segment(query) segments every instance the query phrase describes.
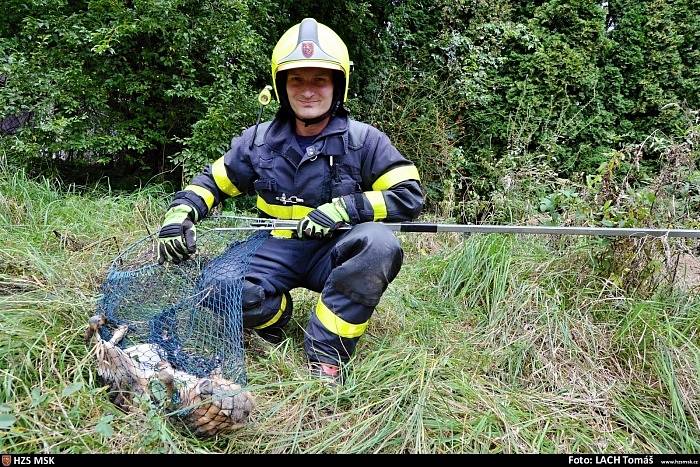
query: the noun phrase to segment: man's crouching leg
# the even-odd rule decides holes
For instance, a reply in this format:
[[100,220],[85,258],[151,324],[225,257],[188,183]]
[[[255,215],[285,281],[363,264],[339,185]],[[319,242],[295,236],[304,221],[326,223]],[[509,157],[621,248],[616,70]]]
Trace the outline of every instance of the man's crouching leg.
[[305,339],[305,348],[312,367],[323,367],[326,374],[328,365],[337,366],[348,361],[353,354],[358,341],[367,328],[369,320],[384,291],[400,270],[403,258],[403,252],[397,239],[385,225],[374,223],[367,223],[358,225],[341,237],[331,251],[331,271],[310,319]]
[[245,279],[242,294],[243,320],[243,328],[251,328],[265,340],[276,344],[285,339],[283,328],[291,318],[293,306],[292,299],[289,292],[271,296],[266,296],[264,289]]

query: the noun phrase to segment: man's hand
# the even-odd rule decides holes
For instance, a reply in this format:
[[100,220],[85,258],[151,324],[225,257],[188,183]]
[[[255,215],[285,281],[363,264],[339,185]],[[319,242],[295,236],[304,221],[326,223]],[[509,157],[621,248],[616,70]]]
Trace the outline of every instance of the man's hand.
[[317,239],[330,236],[340,226],[350,221],[344,202],[342,198],[335,198],[329,203],[323,204],[310,213],[299,222],[297,229],[297,236],[300,238],[312,238]]
[[171,261],[176,264],[189,258],[196,250],[196,230],[194,224],[188,215],[192,212],[192,208],[184,204],[180,204],[169,209],[166,213],[164,222],[159,232],[158,241],[158,263],[162,264],[166,261]]

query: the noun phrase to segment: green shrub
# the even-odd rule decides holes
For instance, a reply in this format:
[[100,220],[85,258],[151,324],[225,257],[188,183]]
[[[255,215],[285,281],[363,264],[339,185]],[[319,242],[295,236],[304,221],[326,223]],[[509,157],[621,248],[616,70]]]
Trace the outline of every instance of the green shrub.
[[[266,64],[263,42],[250,24],[260,18],[252,18],[251,7],[261,7],[255,0],[223,0],[211,1],[173,0],[118,2],[100,0],[88,2],[34,1],[27,2],[12,0],[4,7],[13,13],[0,19],[0,73],[7,79],[0,89],[0,117],[29,111],[33,114],[31,122],[15,135],[3,139],[3,145],[13,157],[28,165],[49,164],[56,158],[82,163],[146,165],[156,172],[168,167],[167,158],[190,147],[198,164],[216,154],[232,133],[251,123],[255,115],[254,96],[250,92]],[[182,163],[185,158],[174,156],[175,163]]]

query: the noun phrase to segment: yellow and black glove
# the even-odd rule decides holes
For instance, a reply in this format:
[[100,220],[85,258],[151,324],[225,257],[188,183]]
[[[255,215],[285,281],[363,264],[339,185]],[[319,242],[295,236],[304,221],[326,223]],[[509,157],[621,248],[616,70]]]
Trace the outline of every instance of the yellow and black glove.
[[193,208],[183,204],[179,204],[169,209],[166,213],[164,222],[159,232],[158,239],[158,263],[162,264],[166,261],[171,261],[176,264],[189,258],[196,250],[196,229],[190,216],[194,216]]
[[323,204],[310,213],[299,222],[297,229],[297,236],[300,238],[309,238],[318,239],[331,236],[337,228],[351,221],[350,220],[345,204],[342,198],[335,198],[329,203]]

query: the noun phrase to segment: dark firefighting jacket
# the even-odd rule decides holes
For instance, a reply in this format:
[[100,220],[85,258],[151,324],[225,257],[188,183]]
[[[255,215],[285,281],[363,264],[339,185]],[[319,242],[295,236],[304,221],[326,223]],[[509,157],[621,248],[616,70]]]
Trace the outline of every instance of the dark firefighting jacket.
[[[402,221],[414,219],[421,211],[424,200],[416,167],[398,152],[385,134],[370,125],[358,122],[347,117],[335,116],[303,154],[295,137],[293,122],[285,119],[277,119],[249,128],[233,139],[229,150],[192,180],[191,184],[177,193],[172,205],[187,204],[195,209],[194,221],[204,218],[210,210],[225,198],[246,194],[257,194],[256,205],[262,216],[281,219],[301,219],[317,207],[337,197],[343,197],[352,224],[370,221]],[[285,236],[282,231],[273,233],[277,236]]]

